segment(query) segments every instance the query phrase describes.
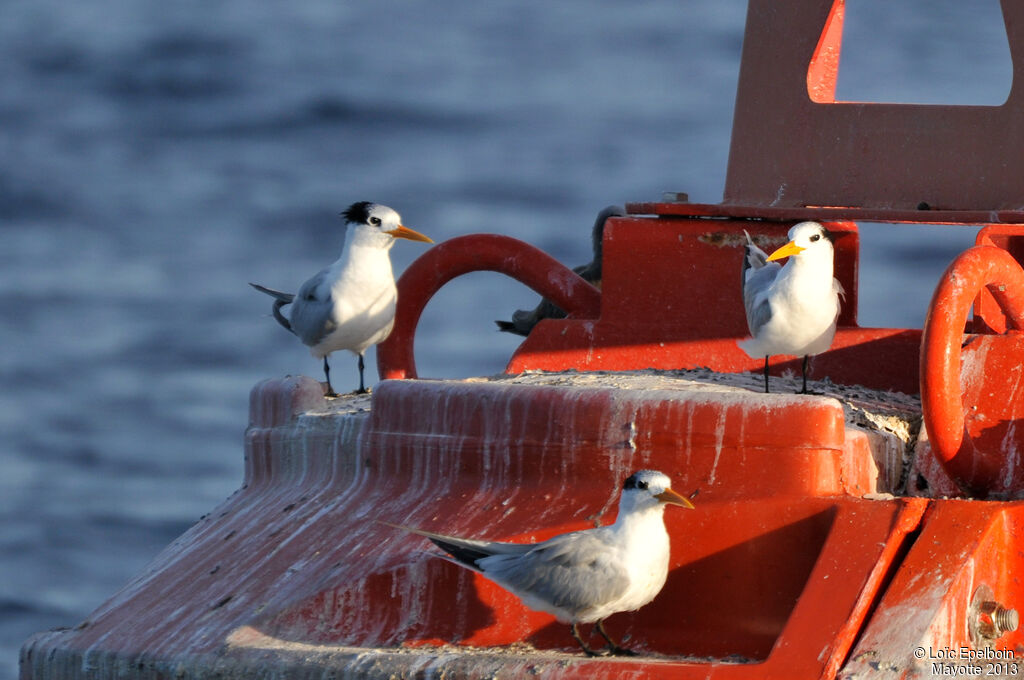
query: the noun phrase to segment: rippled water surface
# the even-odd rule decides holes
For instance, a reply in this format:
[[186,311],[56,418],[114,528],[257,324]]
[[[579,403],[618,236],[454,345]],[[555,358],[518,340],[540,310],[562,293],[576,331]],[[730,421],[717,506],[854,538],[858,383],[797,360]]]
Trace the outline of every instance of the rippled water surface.
[[[245,285],[250,280],[289,290],[336,256],[342,240],[339,211],[354,200],[376,200],[396,207],[410,225],[439,240],[485,230],[524,238],[572,265],[588,260],[589,222],[604,204],[659,198],[663,191],[686,191],[696,201],[718,202],[722,193],[745,11],[743,0],[502,2],[335,2],[97,0],[86,4],[37,0],[4,5],[0,31],[0,431],[0,679],[15,676],[18,646],[33,631],[78,623],[167,544],[239,485],[248,390],[260,379],[294,372],[319,376],[319,365],[268,317],[269,303]],[[850,58],[841,71],[841,98],[999,104],[1008,89],[1008,54],[995,0],[887,3],[849,3]],[[448,378],[499,372],[517,342],[495,331],[492,320],[536,299],[528,290],[497,275],[478,274],[450,283],[428,307],[419,329],[416,355],[422,375]],[[863,226],[862,324],[918,327],[938,275],[955,253],[973,241],[972,229]],[[401,241],[391,252],[398,271],[424,250],[422,244]],[[355,361],[336,358],[336,386],[355,385]]]

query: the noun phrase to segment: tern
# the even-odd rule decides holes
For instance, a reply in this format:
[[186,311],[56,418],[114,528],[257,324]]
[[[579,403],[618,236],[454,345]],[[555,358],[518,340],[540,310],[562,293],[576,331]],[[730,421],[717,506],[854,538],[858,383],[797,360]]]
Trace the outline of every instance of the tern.
[[[275,299],[272,310],[274,318],[309,347],[312,356],[323,359],[323,368],[327,384],[327,396],[337,396],[330,383],[328,355],[339,350],[349,350],[358,356],[359,386],[357,394],[367,393],[364,382],[364,352],[388,337],[394,323],[397,293],[389,252],[396,238],[432,243],[430,238],[402,225],[400,215],[390,207],[365,201],[354,203],[341,214],[348,226],[340,258],[305,282],[296,294],[284,293],[253,283],[249,285]],[[284,305],[292,305],[288,319],[280,310]]]
[[[594,286],[600,288],[602,276],[602,244],[605,225],[608,218],[626,216],[624,208],[612,205],[603,209],[596,218],[591,232],[593,252],[592,262],[576,267],[572,270]],[[567,313],[545,297],[533,310],[517,310],[513,312],[511,321],[495,320],[499,330],[524,336],[528,335],[539,321],[549,318],[554,319],[564,318]]]
[[[425,537],[449,554],[441,557],[482,575],[514,594],[529,608],[548,613],[570,626],[572,636],[589,656],[635,654],[613,641],[604,629],[603,620],[611,614],[638,609],[653,600],[666,582],[669,558],[669,538],[662,515],[666,504],[694,508],[689,500],[671,489],[667,475],[657,471],[642,470],[634,473],[623,484],[616,520],[613,524],[559,535],[539,543],[525,544],[466,539],[395,525],[391,525]],[[589,647],[578,632],[579,623],[595,623],[595,629],[608,644],[599,651]]]
[[[755,245],[748,234],[743,265],[743,296],[748,326],[752,337],[737,343],[751,358],[764,358],[764,374],[765,392],[769,392],[768,360],[770,356],[780,354],[802,356],[803,393],[807,393],[808,357],[827,351],[833,342],[840,305],[839,298],[844,295],[843,287],[833,276],[833,246],[829,234],[821,224],[807,221],[796,224],[788,232],[789,242],[768,255]],[[789,258],[784,267],[775,261],[785,257]]]

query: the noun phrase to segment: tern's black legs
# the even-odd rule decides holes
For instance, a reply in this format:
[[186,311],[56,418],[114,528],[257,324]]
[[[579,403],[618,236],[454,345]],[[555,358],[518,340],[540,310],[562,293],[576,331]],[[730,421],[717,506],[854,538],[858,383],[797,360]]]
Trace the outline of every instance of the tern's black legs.
[[577,624],[573,623],[571,626],[571,634],[588,656],[600,656],[607,655],[608,651],[604,649],[598,650],[593,649],[586,644],[578,632]]
[[[809,355],[804,355],[802,362],[802,388],[799,393],[802,394],[809,394],[807,387],[807,381],[809,362]],[[766,355],[764,362],[763,374],[764,380],[764,392],[769,394],[769,357]]]
[[[358,355],[359,387],[353,394],[366,394],[369,390],[365,389],[364,378],[364,359],[362,355]],[[333,390],[329,377],[330,369],[327,357],[326,355],[323,360],[323,367],[328,389],[325,396],[332,397],[336,397],[340,396]]]
[[324,356],[323,362],[323,366],[325,377],[327,384],[327,391],[325,396],[332,397],[338,397],[337,393],[334,391],[329,378],[330,368],[328,362],[327,356]]
[[621,646],[612,640],[603,627],[603,621],[598,621],[595,626],[595,630],[607,641],[609,646],[608,649],[613,655],[620,656],[636,656],[636,652]]
[[355,394],[365,394],[369,391],[365,388],[364,381],[364,368],[365,368],[363,355],[359,353],[358,358],[359,384],[359,387]]
[[598,621],[594,628],[608,643],[607,647],[599,649],[594,649],[588,646],[580,635],[576,623],[571,624],[571,634],[583,650],[589,656],[606,656],[610,654],[620,656],[635,656],[636,653],[626,648],[622,647],[613,641],[604,629],[602,621]]

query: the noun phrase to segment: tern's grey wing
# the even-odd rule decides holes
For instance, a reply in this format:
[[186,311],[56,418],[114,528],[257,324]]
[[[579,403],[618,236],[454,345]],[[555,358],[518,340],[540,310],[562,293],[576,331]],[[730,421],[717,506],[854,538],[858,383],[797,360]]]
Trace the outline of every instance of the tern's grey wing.
[[333,304],[329,293],[325,296],[320,296],[317,290],[328,272],[325,268],[305,282],[298,291],[292,304],[290,319],[293,330],[303,343],[309,346],[313,346],[317,344],[336,327],[332,317]]
[[770,320],[772,314],[769,302],[765,294],[774,282],[781,268],[777,263],[771,262],[764,265],[759,268],[746,268],[743,289],[744,303],[749,330],[752,336],[756,336],[759,329]]
[[776,262],[767,262],[768,255],[754,243],[748,232],[744,231],[746,239],[741,282],[747,321],[751,335],[756,337],[758,331],[771,317],[771,308],[765,293],[772,284],[782,267]]
[[741,285],[746,286],[747,272],[752,269],[756,270],[765,267],[767,263],[767,254],[753,242],[748,232],[744,231],[747,243],[744,248],[744,257],[741,275]]
[[520,555],[497,555],[480,560],[478,564],[485,575],[521,596],[529,595],[570,613],[581,613],[598,605],[614,601],[629,587],[629,576],[625,569],[614,561],[608,546],[591,530],[558,536],[538,545],[527,553]]

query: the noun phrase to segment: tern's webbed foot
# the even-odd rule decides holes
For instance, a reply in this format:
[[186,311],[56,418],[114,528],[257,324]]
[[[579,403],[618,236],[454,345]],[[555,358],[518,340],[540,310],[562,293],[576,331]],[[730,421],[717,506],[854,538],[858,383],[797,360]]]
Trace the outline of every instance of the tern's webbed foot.
[[614,641],[605,630],[603,626],[603,621],[598,621],[595,626],[595,631],[599,633],[607,642],[607,647],[603,651],[607,654],[618,656],[637,656],[637,653],[632,650],[623,647]]
[[579,634],[577,624],[573,623],[570,630],[573,637],[587,655],[591,657],[602,656],[607,656],[611,653],[608,648],[596,649],[589,647]]

